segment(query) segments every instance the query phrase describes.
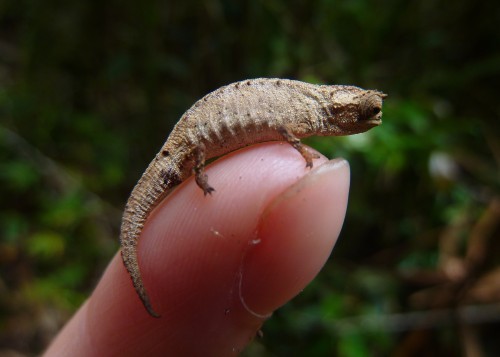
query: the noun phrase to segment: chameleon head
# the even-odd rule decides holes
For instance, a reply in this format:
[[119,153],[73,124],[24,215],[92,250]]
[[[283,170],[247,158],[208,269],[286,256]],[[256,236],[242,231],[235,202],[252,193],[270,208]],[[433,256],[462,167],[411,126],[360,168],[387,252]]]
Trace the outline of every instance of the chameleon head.
[[330,93],[330,99],[327,129],[329,135],[346,135],[364,132],[382,123],[382,109],[383,99],[388,96],[380,91],[372,90],[365,90],[355,87],[345,86],[340,90]]

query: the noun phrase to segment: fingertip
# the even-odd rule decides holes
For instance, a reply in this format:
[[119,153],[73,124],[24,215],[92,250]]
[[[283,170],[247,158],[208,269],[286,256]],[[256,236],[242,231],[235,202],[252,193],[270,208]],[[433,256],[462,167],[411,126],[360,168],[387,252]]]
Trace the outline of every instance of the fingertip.
[[262,217],[259,227],[258,236],[259,244],[255,244],[247,254],[242,274],[241,293],[241,303],[250,313],[256,316],[265,317],[299,293],[317,274],[327,260],[340,232],[346,211],[350,176],[348,162],[342,159],[335,159],[317,167],[285,191],[269,204]]

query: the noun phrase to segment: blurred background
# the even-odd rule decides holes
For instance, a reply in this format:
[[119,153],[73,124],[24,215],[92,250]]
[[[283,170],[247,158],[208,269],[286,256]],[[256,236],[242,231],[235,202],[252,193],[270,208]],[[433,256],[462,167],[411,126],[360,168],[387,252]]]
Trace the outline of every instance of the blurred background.
[[104,1],[62,0],[5,0],[0,2],[0,356],[31,356],[41,352],[65,322],[91,292],[110,258],[117,252],[121,212],[130,191],[183,112],[206,93],[230,82],[254,77],[282,77],[327,84],[351,84],[387,92],[383,126],[357,137],[311,139],[308,143],[330,157],[343,156],[351,162],[352,184],[345,226],[332,257],[318,277],[304,292],[280,310],[264,325],[263,334],[245,352],[246,356],[495,356],[500,349],[500,30],[500,6],[497,1],[307,0]]

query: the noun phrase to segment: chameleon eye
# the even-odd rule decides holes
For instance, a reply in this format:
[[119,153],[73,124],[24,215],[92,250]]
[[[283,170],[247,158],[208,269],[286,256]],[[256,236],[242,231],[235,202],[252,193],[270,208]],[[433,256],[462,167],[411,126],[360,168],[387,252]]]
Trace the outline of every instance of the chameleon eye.
[[381,112],[382,102],[382,95],[377,92],[372,92],[360,99],[360,120],[368,120],[373,118],[377,116]]

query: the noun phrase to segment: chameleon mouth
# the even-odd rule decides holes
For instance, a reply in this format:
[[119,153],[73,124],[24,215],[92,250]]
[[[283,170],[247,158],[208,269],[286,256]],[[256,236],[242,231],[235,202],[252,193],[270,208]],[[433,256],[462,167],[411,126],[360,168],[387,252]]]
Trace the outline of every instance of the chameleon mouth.
[[381,124],[382,124],[382,119],[378,118],[376,118],[368,120],[364,123],[366,123],[373,126],[377,126]]

